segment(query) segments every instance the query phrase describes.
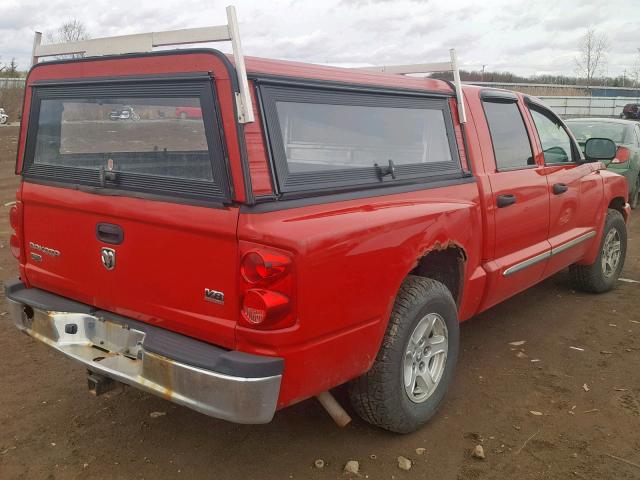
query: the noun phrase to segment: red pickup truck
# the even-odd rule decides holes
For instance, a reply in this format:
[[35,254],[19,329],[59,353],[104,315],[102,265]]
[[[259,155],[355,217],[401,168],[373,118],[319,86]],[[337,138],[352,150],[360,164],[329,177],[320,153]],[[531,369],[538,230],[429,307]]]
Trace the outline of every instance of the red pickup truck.
[[[615,157],[615,145],[607,139],[589,139],[583,153],[561,120],[535,98],[503,90],[464,85],[459,92],[447,81],[253,58],[246,61],[252,119],[240,114],[238,72],[228,56],[207,48],[50,61],[36,64],[28,75],[16,170],[22,179],[11,214],[11,250],[19,263],[20,279],[5,286],[12,319],[19,329],[83,364],[90,372],[89,383],[97,394],[116,379],[212,416],[242,423],[268,423],[275,411],[348,382],[353,407],[367,422],[398,433],[416,430],[434,414],[452,380],[459,349],[459,323],[568,267],[575,285],[587,291],[603,292],[613,288],[625,260],[629,211],[626,180],[604,169],[602,161]],[[151,112],[187,104],[203,109],[200,121],[184,122],[165,116],[143,122],[105,123],[100,112],[122,103]]]

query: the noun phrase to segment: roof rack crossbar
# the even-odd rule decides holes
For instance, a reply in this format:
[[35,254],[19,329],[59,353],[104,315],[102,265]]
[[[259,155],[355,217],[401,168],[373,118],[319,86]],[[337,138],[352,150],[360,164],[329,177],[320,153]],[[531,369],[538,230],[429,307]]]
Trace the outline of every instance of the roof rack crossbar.
[[366,71],[406,75],[409,74],[444,72],[453,71],[454,85],[458,108],[458,114],[460,123],[466,123],[466,113],[462,88],[457,59],[456,50],[452,48],[450,52],[451,61],[446,62],[418,64],[400,65],[395,65],[368,67],[360,67],[359,70]]
[[115,55],[119,54],[149,52],[155,47],[225,41],[231,41],[236,70],[238,79],[239,91],[235,93],[237,108],[238,120],[241,124],[255,121],[252,102],[250,94],[235,7],[229,5],[226,9],[228,25],[224,25],[168,31],[153,32],[121,36],[100,38],[71,42],[46,45],[41,44],[42,33],[35,31],[32,64],[38,63],[39,58],[62,55],[81,54],[88,56]]

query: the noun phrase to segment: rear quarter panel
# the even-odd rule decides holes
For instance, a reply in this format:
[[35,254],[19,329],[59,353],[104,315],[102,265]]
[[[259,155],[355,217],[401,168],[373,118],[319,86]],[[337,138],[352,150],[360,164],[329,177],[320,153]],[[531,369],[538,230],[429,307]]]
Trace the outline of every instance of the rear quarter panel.
[[283,406],[308,397],[345,382],[369,369],[377,354],[397,292],[403,280],[427,251],[453,243],[464,249],[467,259],[464,272],[465,280],[460,309],[469,309],[480,300],[484,276],[479,270],[481,247],[478,237],[482,224],[477,187],[475,182],[454,186],[262,213],[241,213],[239,223],[239,239],[285,249],[293,253],[297,286],[297,325],[286,330],[258,331],[238,326],[236,332],[237,347],[242,350],[285,357],[285,372],[279,404]]

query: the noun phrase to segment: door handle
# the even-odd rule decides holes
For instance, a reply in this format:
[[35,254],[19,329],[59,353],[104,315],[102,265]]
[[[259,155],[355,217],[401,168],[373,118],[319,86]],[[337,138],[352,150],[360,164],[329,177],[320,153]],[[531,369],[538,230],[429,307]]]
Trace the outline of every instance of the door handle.
[[562,183],[558,183],[553,185],[553,193],[557,195],[564,193],[568,190],[568,186],[566,184]]
[[100,223],[96,225],[96,235],[99,240],[105,243],[117,245],[122,243],[124,239],[124,233],[122,228],[118,225],[106,223]]
[[497,207],[499,208],[503,208],[513,204],[516,203],[516,196],[513,194],[501,194],[497,196]]

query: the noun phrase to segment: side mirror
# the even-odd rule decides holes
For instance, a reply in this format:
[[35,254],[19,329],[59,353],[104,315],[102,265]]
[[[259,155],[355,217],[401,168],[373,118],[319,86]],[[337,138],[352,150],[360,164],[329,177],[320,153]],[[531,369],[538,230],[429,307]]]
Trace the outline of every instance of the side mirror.
[[585,144],[584,151],[587,161],[599,161],[601,160],[606,161],[614,159],[616,156],[617,150],[617,146],[612,140],[604,138],[589,138]]

